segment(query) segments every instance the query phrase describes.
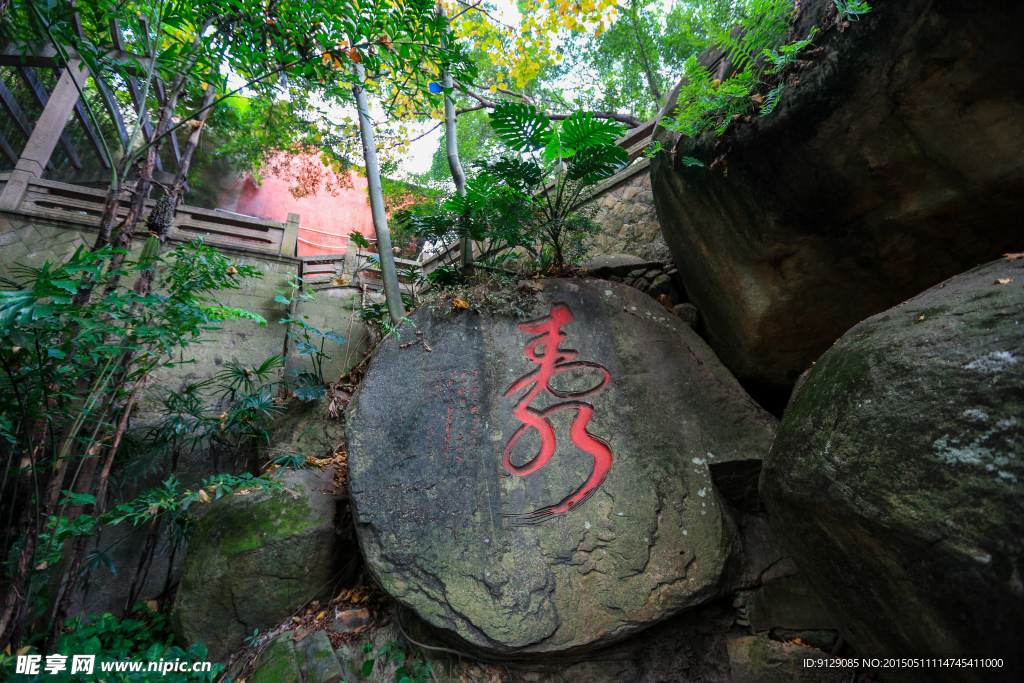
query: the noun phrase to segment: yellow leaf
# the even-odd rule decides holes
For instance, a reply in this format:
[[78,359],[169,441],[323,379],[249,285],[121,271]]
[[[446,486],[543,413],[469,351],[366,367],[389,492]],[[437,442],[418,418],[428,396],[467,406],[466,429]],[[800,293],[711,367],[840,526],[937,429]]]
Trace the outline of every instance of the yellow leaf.
[[316,620],[320,620],[321,619],[325,616],[326,612],[325,611],[321,611],[316,617]]
[[40,571],[44,570],[48,567],[48,563],[45,559],[35,567],[35,570]]
[[466,300],[456,299],[453,302],[454,306],[458,308],[467,309],[469,308],[469,304]]
[[206,491],[201,489],[198,494],[201,502],[205,504],[210,502],[211,498],[206,492]]
[[488,89],[493,93],[496,93],[498,90],[497,86],[493,85]]
[[31,647],[32,646],[26,645],[16,651],[16,656],[21,656],[27,653],[31,648]]

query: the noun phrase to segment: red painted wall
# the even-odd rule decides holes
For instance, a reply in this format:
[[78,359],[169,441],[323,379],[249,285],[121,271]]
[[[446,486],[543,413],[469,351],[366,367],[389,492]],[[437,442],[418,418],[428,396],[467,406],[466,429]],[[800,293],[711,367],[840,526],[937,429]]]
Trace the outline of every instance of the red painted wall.
[[297,213],[300,217],[298,256],[345,253],[349,233],[354,229],[370,239],[375,237],[366,191],[367,181],[353,172],[351,176],[353,187],[342,189],[336,197],[322,190],[315,195],[298,199],[289,193],[290,182],[273,176],[267,176],[259,187],[250,177],[238,178],[220,203],[221,208],[242,214],[284,223],[289,213]]

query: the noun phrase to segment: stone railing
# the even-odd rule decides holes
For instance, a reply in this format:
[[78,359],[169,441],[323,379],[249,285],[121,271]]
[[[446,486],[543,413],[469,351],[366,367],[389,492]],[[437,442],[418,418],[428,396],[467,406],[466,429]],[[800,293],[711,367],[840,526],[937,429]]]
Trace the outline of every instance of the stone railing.
[[[170,239],[176,241],[184,241],[201,236],[206,243],[217,246],[233,247],[249,251],[290,256],[295,256],[299,216],[290,213],[288,222],[282,223],[184,205],[177,208]],[[102,190],[32,177],[18,205],[10,209],[23,215],[73,223],[77,226],[97,227],[104,209],[106,192]],[[6,185],[10,174],[0,172],[0,193]],[[146,212],[141,219],[143,223],[156,202],[149,199]],[[119,218],[127,214],[128,206],[124,202],[119,211]]]
[[[370,239],[370,249],[361,248],[350,238],[344,254],[302,257],[304,281],[312,285],[332,284],[336,285],[349,284],[379,291],[384,288],[376,249],[376,240]],[[440,266],[456,262],[461,254],[459,242],[455,242],[440,252],[424,259],[418,260],[394,258],[402,291],[408,293],[424,291],[428,287],[422,279]],[[410,270],[415,273],[415,280],[408,274]]]

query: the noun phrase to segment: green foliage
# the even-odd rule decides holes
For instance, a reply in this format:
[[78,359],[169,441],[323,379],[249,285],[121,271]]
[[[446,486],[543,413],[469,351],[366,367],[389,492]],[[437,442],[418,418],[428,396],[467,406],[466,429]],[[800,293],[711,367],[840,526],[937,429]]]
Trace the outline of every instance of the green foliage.
[[739,69],[751,69],[764,51],[773,49],[784,40],[795,10],[792,0],[749,0],[741,14],[740,27],[720,26],[714,36],[714,44],[721,46],[727,58]]
[[785,83],[780,82],[777,86],[770,91],[766,97],[760,113],[761,116],[766,116],[772,113],[777,105],[785,87]]
[[[363,663],[360,670],[363,676],[368,677],[372,675],[374,667],[378,662],[383,667],[393,663],[397,664],[394,676],[394,683],[429,683],[431,679],[432,663],[421,654],[417,655],[407,655],[403,644],[397,641],[387,641],[379,649],[374,658],[367,658]],[[363,647],[363,652],[368,655],[373,654],[373,645],[367,642]]]
[[[671,116],[664,117],[662,123],[668,129],[690,136],[711,132],[721,136],[733,122],[746,115],[755,104],[760,107],[760,116],[767,116],[774,112],[786,87],[788,72],[807,64],[798,58],[810,46],[819,29],[814,26],[805,38],[785,43],[793,11],[791,0],[750,0],[743,9],[740,27],[731,28],[723,26],[715,34],[716,42],[738,70],[723,81],[716,79],[691,56],[684,68],[688,77],[679,93],[676,107]],[[767,92],[763,97],[758,91]]]
[[[0,550],[0,581],[22,581],[32,609],[46,608],[43,588],[70,540],[94,535],[102,525],[139,524],[159,518],[180,519],[171,526],[176,539],[187,533],[187,520],[179,514],[196,499],[210,494],[184,490],[174,477],[113,510],[100,513],[109,492],[110,471],[79,481],[84,457],[121,458],[124,478],[141,472],[123,457],[137,457],[144,451],[178,451],[192,447],[203,411],[195,389],[164,397],[171,414],[148,435],[123,432],[135,399],[160,371],[183,364],[183,351],[225,320],[246,319],[264,324],[262,317],[218,303],[216,292],[240,288],[243,280],[261,276],[252,266],[236,265],[199,240],[178,246],[163,258],[150,248],[137,263],[126,259],[117,270],[109,267],[117,252],[109,246],[90,252],[80,249],[63,263],[13,268],[17,280],[6,283],[14,288],[0,290],[0,439],[0,461],[3,467],[0,508],[7,529]],[[88,552],[79,544],[77,552],[83,553],[82,574],[102,566],[113,567],[103,547]],[[122,284],[144,275],[153,277],[153,288],[140,294]],[[234,486],[233,480],[210,480],[211,492]],[[236,414],[243,424],[245,410],[266,411],[268,407],[247,406]],[[51,500],[47,491],[66,487],[65,494]],[[27,564],[19,561],[22,553],[30,553]]]
[[745,112],[750,105],[750,96],[757,84],[756,76],[753,71],[742,72],[722,82],[712,78],[693,57],[688,65],[691,77],[679,93],[678,104],[673,116],[663,117],[662,123],[666,128],[688,135],[696,135],[710,130],[719,135],[724,132],[735,115]]
[[813,27],[805,39],[799,40],[787,45],[783,45],[777,50],[765,49],[762,53],[766,58],[771,67],[765,72],[768,74],[777,74],[782,72],[786,67],[798,62],[798,55],[810,45],[818,30],[817,27]]
[[[179,683],[212,682],[223,669],[223,664],[214,664],[209,672],[171,672],[145,671],[146,663],[160,661],[203,662],[208,660],[208,652],[202,644],[194,644],[186,650],[174,645],[174,638],[167,616],[162,612],[150,612],[144,604],[137,604],[130,618],[119,619],[110,614],[84,616],[67,620],[53,652],[68,656],[65,670],[56,674],[44,673],[45,656],[38,675],[14,674],[16,657],[0,655],[0,677],[13,683],[75,683],[85,680],[104,680],[108,682],[141,683]],[[85,676],[81,673],[71,674],[71,654],[92,655],[96,656],[93,676]],[[143,662],[142,672],[101,672],[101,662]],[[52,654],[30,647],[26,654]]]
[[582,96],[576,105],[597,109],[629,112],[644,120],[654,115],[663,102],[664,95],[684,74],[683,68],[689,58],[698,55],[712,45],[720,26],[734,26],[746,3],[729,0],[680,0],[665,4],[642,0],[622,6],[619,16],[605,32],[593,37],[581,35],[570,39],[565,51],[568,57],[558,74],[574,75],[584,83]]
[[871,8],[865,0],[833,0],[838,11],[842,18],[846,20],[855,21],[859,20],[861,16],[870,12]]
[[[361,307],[358,312],[359,319],[373,331],[379,340],[392,333],[399,334],[398,328],[393,324],[386,301],[373,302],[368,300]],[[407,310],[411,310],[413,306],[413,299],[402,293],[403,303]],[[407,317],[401,321],[413,324]]]
[[[309,356],[314,368],[312,375],[320,385],[325,385],[326,381],[323,375],[323,363],[333,357],[324,351],[327,340],[334,342],[340,346],[345,344],[345,340],[335,331],[324,332],[308,323],[308,316],[303,315],[298,317],[288,313],[278,322],[289,325],[287,336],[295,341],[300,356]],[[314,297],[310,289],[299,279],[295,280],[289,279],[290,292],[279,291],[274,300],[289,306],[296,301],[315,301]],[[323,393],[309,399],[310,392],[303,388],[301,396],[307,396],[302,400],[315,400]]]
[[[553,268],[560,270],[582,258],[584,240],[598,230],[587,211],[578,208],[589,199],[586,189],[611,176],[627,162],[627,153],[614,142],[624,133],[622,125],[594,118],[590,113],[577,112],[560,124],[554,123],[534,106],[521,103],[501,103],[489,116],[494,135],[515,154],[505,154],[492,161],[478,162],[467,181],[464,195],[452,194],[432,213],[399,212],[395,217],[396,223],[409,225],[411,230],[438,243],[446,243],[458,238],[476,241],[479,262],[496,267],[516,251],[528,253],[539,264],[546,247],[553,251]],[[437,281],[448,276],[449,270],[443,270],[432,278]]]

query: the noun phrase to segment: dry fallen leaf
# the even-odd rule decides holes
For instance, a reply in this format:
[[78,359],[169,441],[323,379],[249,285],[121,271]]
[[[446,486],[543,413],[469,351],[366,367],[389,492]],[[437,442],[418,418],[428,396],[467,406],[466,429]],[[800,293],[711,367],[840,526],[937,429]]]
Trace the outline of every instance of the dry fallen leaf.
[[156,600],[145,600],[146,607],[149,611],[154,613],[158,611],[158,604]]
[[453,301],[453,305],[458,308],[465,309],[469,309],[469,302],[460,299],[456,299]]
[[752,101],[759,106],[764,104],[764,98],[759,94],[754,94],[751,98]]
[[1017,260],[1024,259],[1024,253],[1008,253],[1004,255],[1005,259],[1012,262]]
[[233,266],[229,266],[226,270],[225,272],[228,274],[236,274],[238,273],[237,269]]
[[211,500],[210,496],[206,492],[205,490],[200,489],[198,493],[200,501],[205,504],[210,502]]
[[356,48],[351,48],[347,54],[350,60],[354,63],[361,63],[361,56],[359,52]]
[[1009,284],[1013,282],[1013,278],[1005,278],[1001,279],[996,279],[993,284]]
[[925,319],[925,315],[924,317],[923,315],[918,318],[919,322],[920,321]]
[[316,617],[316,620],[320,620],[321,619],[325,616],[326,612],[325,611],[321,611]]

